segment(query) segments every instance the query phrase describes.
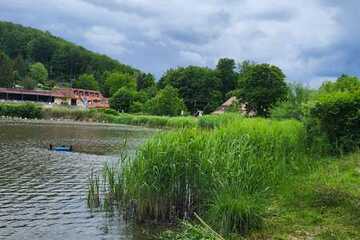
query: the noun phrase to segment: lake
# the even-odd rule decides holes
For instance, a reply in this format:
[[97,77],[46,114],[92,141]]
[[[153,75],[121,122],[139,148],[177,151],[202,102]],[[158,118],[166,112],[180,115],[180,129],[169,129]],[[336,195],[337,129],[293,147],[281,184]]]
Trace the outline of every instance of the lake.
[[[148,138],[155,133],[155,130],[128,126],[74,123],[64,123],[48,121],[12,121],[0,120],[0,239],[118,239],[141,240],[146,239],[146,230],[125,222],[118,211],[111,214],[98,210],[90,210],[86,204],[86,188],[89,175],[92,169],[96,172],[100,171],[105,162],[115,163],[122,148],[124,139],[127,139],[127,151],[133,151]],[[67,153],[53,152],[48,150],[49,143],[56,145],[73,145],[75,152]]]

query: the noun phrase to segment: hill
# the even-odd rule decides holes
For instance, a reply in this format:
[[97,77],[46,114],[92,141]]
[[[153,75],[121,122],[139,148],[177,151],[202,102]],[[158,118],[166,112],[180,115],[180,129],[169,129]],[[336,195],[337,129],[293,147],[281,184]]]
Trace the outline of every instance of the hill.
[[13,62],[14,70],[18,72],[26,72],[31,64],[38,62],[42,63],[48,71],[49,79],[54,81],[59,84],[68,85],[82,74],[86,73],[94,75],[100,86],[103,86],[103,74],[107,71],[115,71],[125,73],[141,73],[141,71],[111,58],[105,55],[97,54],[82,47],[74,44],[59,37],[54,36],[50,33],[29,27],[25,27],[21,25],[8,22],[0,21],[0,50],[4,52]]

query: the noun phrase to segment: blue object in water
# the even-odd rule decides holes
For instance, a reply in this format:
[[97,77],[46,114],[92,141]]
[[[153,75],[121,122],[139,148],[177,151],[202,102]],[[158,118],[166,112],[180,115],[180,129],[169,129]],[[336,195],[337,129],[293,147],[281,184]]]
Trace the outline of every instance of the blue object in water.
[[73,148],[72,150],[72,146],[62,146],[54,147],[51,143],[49,146],[49,150],[53,151],[64,152],[72,152]]

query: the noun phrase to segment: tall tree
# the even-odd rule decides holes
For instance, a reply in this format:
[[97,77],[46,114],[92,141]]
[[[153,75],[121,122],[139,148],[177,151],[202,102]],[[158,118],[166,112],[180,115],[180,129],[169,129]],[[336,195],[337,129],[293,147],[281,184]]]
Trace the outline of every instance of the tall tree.
[[44,84],[48,79],[48,72],[44,65],[42,63],[38,62],[39,63],[32,64],[30,67],[30,74],[31,78],[37,82]]
[[175,116],[180,115],[182,111],[186,111],[186,107],[183,101],[179,96],[178,90],[175,88],[169,85],[167,85],[164,89],[160,90],[156,96],[146,102],[145,107],[146,111],[151,114],[158,115]]
[[360,79],[355,76],[341,75],[335,82],[331,81],[327,81],[322,84],[320,88],[320,92],[324,92],[328,93],[335,92],[353,91],[358,90],[360,89]]
[[143,73],[141,73],[137,75],[137,90],[140,91],[140,90],[149,88],[155,86],[155,78],[152,74],[148,73],[149,74]]
[[3,52],[0,49],[0,87],[4,87],[9,88],[14,86],[14,75],[12,63],[11,59]]
[[236,82],[237,77],[238,75],[236,71],[236,67],[235,60],[227,58],[220,58],[218,62],[216,68],[216,74],[219,79],[220,79],[222,86],[221,85],[221,90],[224,96],[230,91],[234,90]]
[[121,88],[124,87],[129,89],[136,90],[136,79],[134,75],[130,74],[117,72],[113,72],[108,75],[105,81],[104,91],[106,96],[111,96]]
[[194,113],[198,110],[202,110],[208,113],[215,109],[215,106],[221,105],[221,99],[214,103],[212,97],[214,95],[218,95],[220,88],[220,81],[216,75],[216,73],[214,70],[207,68],[193,66],[185,67],[180,67],[176,69],[171,69],[166,72],[162,77],[159,82],[159,87],[162,88],[167,85],[171,85],[179,90],[180,97],[183,98],[185,104],[189,111]]
[[73,83],[73,87],[76,88],[91,90],[99,90],[99,87],[98,82],[97,82],[92,74],[83,74]]
[[13,65],[15,73],[15,76],[16,80],[20,80],[24,79],[27,73],[27,65],[24,60],[22,56],[23,55],[18,55],[13,61]]
[[135,102],[136,98],[136,92],[134,89],[130,89],[125,87],[122,87],[116,91],[110,99],[109,104],[110,102],[110,107],[120,112],[129,112],[131,105]]
[[270,107],[279,101],[285,99],[287,94],[287,86],[285,82],[285,76],[280,68],[276,66],[267,64],[253,64],[248,66],[247,66],[246,70],[241,73],[239,85],[239,92],[240,98],[246,105],[248,112],[253,111],[259,116],[268,116],[269,114]]

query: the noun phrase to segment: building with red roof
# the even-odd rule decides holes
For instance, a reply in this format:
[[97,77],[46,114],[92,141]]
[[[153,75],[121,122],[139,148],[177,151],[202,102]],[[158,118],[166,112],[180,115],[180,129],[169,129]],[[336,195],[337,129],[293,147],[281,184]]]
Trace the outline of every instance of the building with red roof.
[[11,101],[24,101],[39,102],[58,105],[63,105],[74,106],[84,108],[109,108],[108,98],[106,98],[98,91],[70,88],[57,88],[50,91],[44,90],[29,90],[17,88],[0,88],[0,100]]

